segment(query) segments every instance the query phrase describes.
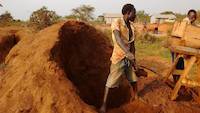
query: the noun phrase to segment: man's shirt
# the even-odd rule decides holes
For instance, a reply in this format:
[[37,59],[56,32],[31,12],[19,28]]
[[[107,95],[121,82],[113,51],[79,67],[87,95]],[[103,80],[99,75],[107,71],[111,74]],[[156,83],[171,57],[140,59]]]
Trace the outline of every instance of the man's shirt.
[[118,63],[120,61],[126,57],[126,54],[118,44],[117,42],[113,31],[116,30],[118,30],[120,33],[120,38],[122,38],[122,40],[125,44],[129,51],[130,49],[130,43],[134,41],[134,29],[131,25],[132,33],[133,31],[133,35],[130,39],[132,40],[130,42],[129,39],[129,30],[123,19],[117,19],[112,23],[111,27],[112,33],[112,38],[114,47],[113,52],[111,58],[111,62],[114,64]]
[[191,23],[190,19],[187,17],[182,20],[185,22],[187,22],[188,25],[198,26],[197,25],[194,21],[194,23]]

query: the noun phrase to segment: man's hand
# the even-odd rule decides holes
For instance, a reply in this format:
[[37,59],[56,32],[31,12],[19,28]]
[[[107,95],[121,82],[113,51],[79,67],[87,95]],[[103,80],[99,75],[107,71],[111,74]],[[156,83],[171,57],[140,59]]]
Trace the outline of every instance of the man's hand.
[[129,51],[126,55],[127,58],[131,61],[131,65],[132,65],[135,71],[138,70],[138,65],[136,63],[135,56],[130,52]]
[[126,56],[129,60],[134,61],[135,60],[135,56],[130,52],[129,51],[126,55]]
[[132,65],[135,71],[138,71],[139,68],[138,65],[137,66],[135,59],[133,63],[132,61]]

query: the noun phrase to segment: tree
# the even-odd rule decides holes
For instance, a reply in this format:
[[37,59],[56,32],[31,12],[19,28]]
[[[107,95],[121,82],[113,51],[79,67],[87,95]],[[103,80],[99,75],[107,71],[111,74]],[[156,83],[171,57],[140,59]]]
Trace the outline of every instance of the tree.
[[58,19],[61,17],[57,15],[55,11],[51,11],[47,9],[48,8],[44,6],[38,10],[33,12],[30,17],[30,23],[31,25],[35,25],[39,30],[49,26],[53,24],[58,21]]
[[139,11],[135,14],[137,15],[136,20],[136,21],[141,22],[150,22],[150,18],[149,14],[145,13],[145,11],[141,10],[143,11]]
[[175,15],[175,13],[171,11],[165,11],[160,14],[171,14]]
[[73,15],[69,15],[64,17],[67,19],[77,19],[77,17]]
[[10,13],[7,11],[1,15],[0,16],[0,23],[4,23],[5,24],[13,21],[14,20],[11,14],[12,13]]
[[88,21],[93,20],[93,13],[95,9],[95,8],[89,5],[80,5],[82,6],[72,9],[72,12],[71,17],[75,17],[80,20],[84,21]]

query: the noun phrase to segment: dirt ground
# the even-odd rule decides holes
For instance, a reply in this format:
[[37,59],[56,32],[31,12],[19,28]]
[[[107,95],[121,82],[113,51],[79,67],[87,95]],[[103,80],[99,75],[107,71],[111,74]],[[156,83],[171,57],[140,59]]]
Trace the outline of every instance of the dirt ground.
[[138,61],[137,62],[140,67],[145,68],[148,70],[150,70],[150,71],[155,73],[157,75],[151,75],[154,76],[161,76],[165,75],[171,64],[170,62],[166,61],[167,60],[160,58],[162,57],[156,56],[158,57],[154,56],[150,56],[140,59],[138,57]]
[[199,104],[196,103],[189,94],[187,95],[179,96],[179,98],[177,101],[173,101],[169,100],[169,96],[170,96],[172,90],[169,86],[155,78],[141,78],[139,81],[139,95],[141,98],[140,100],[134,101],[128,104],[124,105],[119,108],[112,110],[109,111],[109,113],[145,113],[143,112],[148,113],[198,113],[200,112],[200,108]]
[[[5,64],[0,70],[0,113],[96,113],[102,102],[103,94],[106,80],[109,73],[110,62],[110,58],[112,51],[112,47],[108,39],[104,34],[93,27],[82,22],[72,21],[67,21],[56,24],[39,32],[38,34],[26,35],[26,31],[14,33],[14,35],[20,37],[17,43],[11,45],[4,42],[0,43],[9,49],[3,49],[2,52],[6,51],[2,60]],[[138,60],[139,67],[147,69],[148,77],[140,77],[138,82],[140,99],[130,102],[130,87],[125,78],[121,85],[118,89],[112,89],[109,95],[108,106],[108,113],[200,113],[200,108],[197,99],[193,99],[191,94],[183,95],[179,96],[178,101],[173,101],[169,100],[169,96],[173,89],[159,79],[164,75],[170,64],[162,59],[154,57],[146,57],[148,58]],[[0,40],[6,37],[6,40],[10,40],[11,37],[4,36],[0,36]],[[139,77],[142,73],[138,73]]]

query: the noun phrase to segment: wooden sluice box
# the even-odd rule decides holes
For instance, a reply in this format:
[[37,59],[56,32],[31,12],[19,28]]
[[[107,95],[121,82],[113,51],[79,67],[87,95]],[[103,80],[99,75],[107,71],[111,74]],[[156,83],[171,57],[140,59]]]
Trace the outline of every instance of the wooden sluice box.
[[[185,22],[175,22],[171,35],[168,39],[168,48],[172,51],[177,54],[176,58],[172,65],[168,71],[165,77],[165,81],[169,80],[168,79],[173,73],[176,69],[176,66],[178,62],[179,58],[184,56],[188,59],[185,59],[185,67],[180,77],[180,78],[176,84],[171,95],[171,100],[175,100],[177,96],[178,92],[181,87],[181,86],[194,87],[198,87],[200,86],[200,82],[199,81],[189,80],[189,73],[192,68],[194,64],[200,61],[200,28],[191,25],[187,25],[187,23]],[[200,68],[200,63],[197,64],[199,64],[197,69]],[[199,76],[200,76],[200,75],[196,75]]]
[[198,27],[191,25],[187,25],[187,22],[183,22],[185,21],[181,22],[175,22],[174,26],[172,30],[171,37],[169,37],[168,42],[169,45],[176,46],[182,46],[189,47],[193,48],[200,49],[200,27]]

